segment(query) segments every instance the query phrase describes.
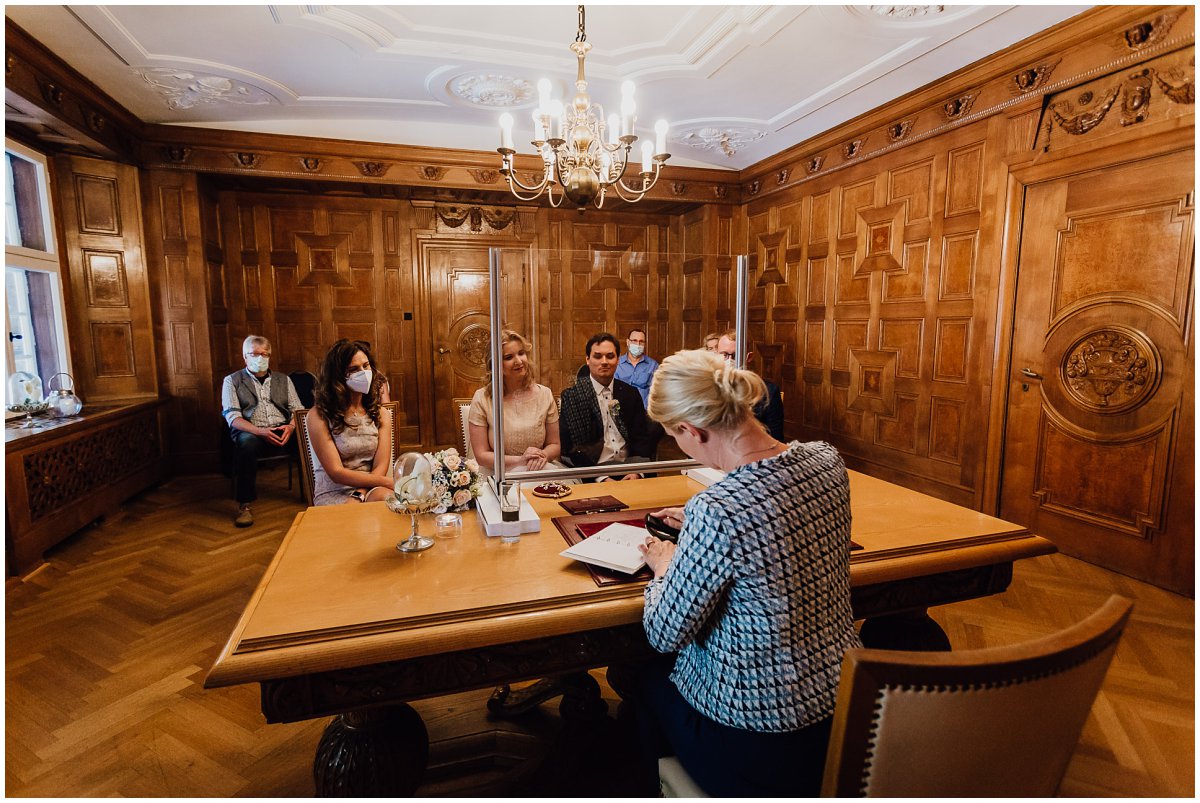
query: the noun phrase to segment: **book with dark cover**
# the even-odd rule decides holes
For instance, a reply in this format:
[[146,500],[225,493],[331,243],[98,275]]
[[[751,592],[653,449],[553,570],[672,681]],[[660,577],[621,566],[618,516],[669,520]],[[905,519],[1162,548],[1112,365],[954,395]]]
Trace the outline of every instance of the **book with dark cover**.
[[587,498],[560,501],[559,505],[570,514],[577,515],[625,510],[629,506],[613,496],[600,496]]

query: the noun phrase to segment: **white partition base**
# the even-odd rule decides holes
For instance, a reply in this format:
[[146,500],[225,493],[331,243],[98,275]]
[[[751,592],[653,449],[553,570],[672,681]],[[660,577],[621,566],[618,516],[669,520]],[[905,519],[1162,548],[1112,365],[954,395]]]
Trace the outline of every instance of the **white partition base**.
[[522,494],[518,521],[502,521],[498,500],[490,484],[486,482],[480,495],[476,500],[476,509],[486,534],[492,537],[540,532],[540,518]]
[[726,472],[717,469],[706,467],[685,469],[682,474],[708,487],[726,476]]

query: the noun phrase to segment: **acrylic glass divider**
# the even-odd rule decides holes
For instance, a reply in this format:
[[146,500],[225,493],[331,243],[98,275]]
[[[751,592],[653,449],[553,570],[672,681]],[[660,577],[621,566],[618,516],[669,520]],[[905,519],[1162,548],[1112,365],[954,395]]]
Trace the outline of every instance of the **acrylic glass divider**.
[[[497,455],[491,477],[492,489],[495,493],[497,484],[507,479],[538,483],[564,479],[580,479],[611,475],[615,473],[654,473],[680,471],[701,466],[700,462],[690,459],[660,460],[614,465],[556,468],[548,468],[536,471],[505,469],[502,393],[492,394],[492,452]],[[502,276],[502,248],[492,246],[489,250],[489,301],[491,388],[503,388],[503,344],[499,336],[505,327]],[[735,259],[734,290],[735,297],[734,326],[737,342],[736,361],[739,366],[744,364],[748,344],[746,330],[749,289],[749,256],[739,254]],[[532,332],[521,333],[537,344],[536,333],[542,330],[536,316],[541,306],[534,302],[530,307]],[[634,260],[651,256],[626,251],[620,258]],[[661,263],[670,263],[672,255],[654,255]],[[620,342],[626,333],[618,331],[613,333]],[[687,254],[686,259],[690,260],[707,255]],[[599,262],[599,252],[589,255],[594,261]],[[716,259],[729,260],[728,256],[709,255]],[[624,350],[623,346],[618,348],[618,355]],[[579,343],[580,351],[585,343]]]

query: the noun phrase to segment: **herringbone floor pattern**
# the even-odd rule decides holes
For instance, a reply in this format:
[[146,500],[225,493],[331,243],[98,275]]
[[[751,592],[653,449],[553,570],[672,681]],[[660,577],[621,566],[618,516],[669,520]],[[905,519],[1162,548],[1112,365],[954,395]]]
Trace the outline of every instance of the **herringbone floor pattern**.
[[[299,507],[296,495],[285,490],[282,468],[265,473],[254,528],[233,529],[227,482],[217,477],[174,480],[131,501],[122,512],[68,540],[50,554],[48,564],[22,581],[10,580],[6,589],[6,794],[20,796],[311,796],[311,758],[325,721],[266,726],[259,712],[256,687],[204,691],[201,682]],[[1065,796],[1192,796],[1194,792],[1194,603],[1189,600],[1060,555],[1019,563],[1012,589],[997,597],[953,605],[934,612],[958,649],[1023,641],[1079,621],[1113,591],[1134,598],[1138,605],[1062,786]],[[434,744],[434,763],[422,795],[504,793],[503,779],[524,775],[560,725],[552,703],[518,726],[490,724],[482,715],[485,691],[418,703]],[[604,768],[582,768],[567,788],[542,793],[589,795],[605,794],[591,782]]]

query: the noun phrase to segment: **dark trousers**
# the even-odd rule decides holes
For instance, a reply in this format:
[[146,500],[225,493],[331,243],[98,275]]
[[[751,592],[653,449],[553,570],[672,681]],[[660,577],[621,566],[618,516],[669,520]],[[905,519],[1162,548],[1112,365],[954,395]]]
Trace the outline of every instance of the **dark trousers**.
[[273,444],[251,433],[240,430],[233,430],[234,458],[234,468],[236,480],[235,496],[238,504],[247,504],[256,500],[257,459],[288,454],[296,448],[294,438],[282,447]]
[[716,797],[749,796],[815,797],[819,796],[831,726],[831,718],[794,732],[774,733],[750,731],[718,723],[700,713],[685,700],[668,677],[675,659],[673,655],[640,666],[634,679],[633,699],[643,760],[641,771],[648,777],[657,777],[657,758],[674,754],[687,772],[708,795]]

